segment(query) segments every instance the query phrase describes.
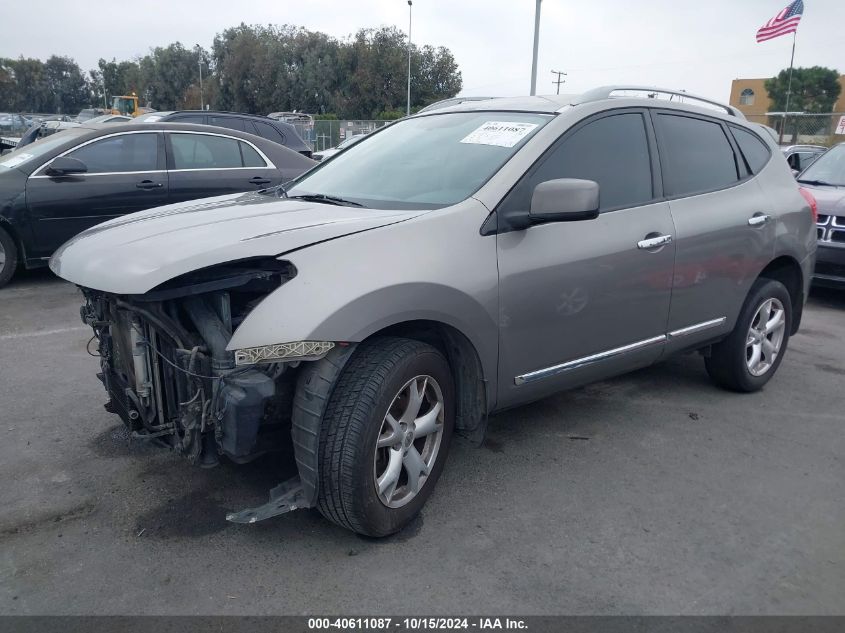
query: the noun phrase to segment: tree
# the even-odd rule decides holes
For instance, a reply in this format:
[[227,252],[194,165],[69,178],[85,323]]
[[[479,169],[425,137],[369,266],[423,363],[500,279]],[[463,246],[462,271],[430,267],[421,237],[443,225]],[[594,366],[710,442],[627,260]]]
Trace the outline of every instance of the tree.
[[51,110],[58,113],[77,114],[81,108],[89,105],[90,97],[83,72],[75,61],[68,57],[61,57],[53,55],[44,64],[44,76],[51,95],[52,105]]
[[7,111],[15,109],[15,102],[17,95],[17,85],[14,76],[13,65],[15,61],[8,59],[0,58],[0,111]]
[[184,48],[181,43],[177,42],[166,47],[158,47],[153,49],[139,61],[140,71],[139,82],[143,88],[138,94],[144,102],[159,110],[185,109],[189,94],[189,89],[199,84],[199,61],[207,57],[206,51],[198,51]]
[[[808,68],[794,68],[789,101],[789,111],[794,112],[819,113],[827,113],[832,112],[834,106],[840,95],[841,89],[838,71],[818,66]],[[786,102],[787,88],[789,84],[789,69],[783,69],[777,76],[766,81],[765,87],[772,102],[773,111],[786,112]]]
[[47,81],[44,64],[41,60],[20,57],[16,60],[11,60],[11,68],[16,88],[15,87],[12,110],[30,112],[49,112],[55,104],[50,92],[50,88]]
[[99,71],[91,71],[92,79],[95,83],[99,78],[99,86],[97,86],[98,104],[111,104],[112,96],[128,95],[132,94],[143,95],[146,87],[142,82],[140,67],[138,61],[125,61],[117,62],[114,58],[110,61],[101,58],[98,63]]

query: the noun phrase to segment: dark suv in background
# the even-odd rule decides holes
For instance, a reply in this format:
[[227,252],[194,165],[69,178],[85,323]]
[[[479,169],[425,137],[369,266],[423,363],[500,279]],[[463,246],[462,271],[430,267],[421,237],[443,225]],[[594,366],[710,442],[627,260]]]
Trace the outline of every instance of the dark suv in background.
[[800,184],[810,190],[818,203],[817,233],[818,243],[817,260],[814,276],[814,284],[845,288],[845,142],[831,148],[817,159],[797,177]]
[[256,135],[280,144],[311,158],[312,150],[302,139],[292,125],[263,116],[217,111],[168,111],[148,113],[135,118],[135,122],[145,123],[154,122],[174,122],[218,126]]

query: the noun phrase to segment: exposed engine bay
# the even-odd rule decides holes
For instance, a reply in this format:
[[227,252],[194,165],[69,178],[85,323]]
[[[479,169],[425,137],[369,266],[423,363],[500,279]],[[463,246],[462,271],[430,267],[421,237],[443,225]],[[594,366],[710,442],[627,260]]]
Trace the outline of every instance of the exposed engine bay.
[[236,365],[235,352],[225,350],[231,336],[250,311],[267,295],[297,274],[292,264],[271,258],[257,258],[199,270],[172,280],[143,295],[118,295],[82,288],[86,301],[81,310],[82,320],[93,328],[100,360],[100,378],[108,394],[107,410],[120,416],[134,438],[156,440],[203,468],[218,465],[221,454],[238,463],[248,462],[290,440],[290,420],[299,360]]

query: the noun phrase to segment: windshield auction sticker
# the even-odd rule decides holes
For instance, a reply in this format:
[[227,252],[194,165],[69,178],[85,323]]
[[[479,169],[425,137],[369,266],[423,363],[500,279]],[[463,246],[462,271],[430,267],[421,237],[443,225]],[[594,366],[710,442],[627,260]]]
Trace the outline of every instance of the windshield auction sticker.
[[504,147],[512,147],[530,133],[538,125],[531,123],[525,123],[494,121],[487,121],[460,141],[460,143],[490,145]]

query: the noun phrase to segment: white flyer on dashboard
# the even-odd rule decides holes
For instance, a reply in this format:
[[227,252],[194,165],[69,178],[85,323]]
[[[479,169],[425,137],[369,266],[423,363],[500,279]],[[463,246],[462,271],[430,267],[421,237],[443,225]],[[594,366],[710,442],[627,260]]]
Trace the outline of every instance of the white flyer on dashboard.
[[487,121],[460,141],[461,143],[491,145],[493,146],[512,147],[532,131],[538,125],[531,123],[505,122],[500,121]]

